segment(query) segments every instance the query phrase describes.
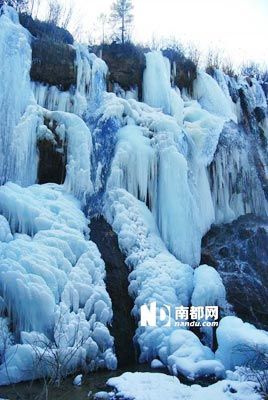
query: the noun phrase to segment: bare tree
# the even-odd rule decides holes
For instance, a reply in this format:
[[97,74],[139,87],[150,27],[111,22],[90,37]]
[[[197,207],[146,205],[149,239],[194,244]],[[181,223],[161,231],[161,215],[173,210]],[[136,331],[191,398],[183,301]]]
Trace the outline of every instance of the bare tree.
[[15,8],[18,12],[23,12],[28,11],[29,1],[30,0],[9,0],[7,1],[2,1],[0,2],[0,6],[6,3],[6,4],[11,6]]
[[101,40],[102,46],[105,42],[106,40],[106,27],[108,20],[108,16],[106,14],[102,13],[98,16],[98,21],[101,27]]
[[48,13],[47,18],[48,22],[52,23],[56,25],[59,25],[62,13],[62,6],[58,0],[50,0],[48,6]]
[[216,69],[218,69],[221,67],[222,61],[222,57],[219,49],[214,49],[210,48],[207,54],[206,63],[206,70],[207,72],[211,72]]
[[130,0],[117,0],[113,3],[112,7],[111,18],[111,22],[113,22],[117,25],[118,24],[120,24],[119,28],[121,35],[121,40],[122,44],[124,44],[126,39],[126,34],[129,27],[133,20],[133,14],[131,13],[133,9],[132,1]]
[[39,10],[41,0],[31,0],[29,4],[29,11],[30,15],[34,18],[38,18],[37,17]]
[[237,346],[234,350],[241,354],[245,359],[244,367],[238,368],[240,373],[246,380],[253,381],[258,383],[261,394],[267,399],[268,393],[268,356],[267,349],[260,348],[258,345],[245,345],[241,346]]
[[68,29],[68,27],[70,24],[72,18],[73,12],[72,6],[70,2],[69,2],[68,6],[66,3],[65,8],[64,6],[62,10],[61,23],[61,27],[65,29]]

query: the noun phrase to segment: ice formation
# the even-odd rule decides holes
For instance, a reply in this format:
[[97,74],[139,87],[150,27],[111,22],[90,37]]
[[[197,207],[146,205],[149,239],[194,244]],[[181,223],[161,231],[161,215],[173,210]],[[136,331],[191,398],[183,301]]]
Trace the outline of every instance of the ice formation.
[[[237,366],[247,365],[250,366],[250,361],[253,359],[258,360],[258,354],[267,354],[268,348],[268,332],[256,329],[252,324],[245,323],[239,318],[233,316],[229,316],[222,319],[217,330],[217,337],[219,345],[218,349],[216,353],[217,358],[221,360],[226,369],[233,369]],[[258,366],[262,370],[261,357],[259,357]]]
[[[133,312],[138,321],[140,317],[140,307],[144,304],[148,304],[155,301],[161,306],[167,304],[174,308],[181,305],[189,306],[193,284],[193,272],[192,268],[180,262],[172,255],[167,250],[160,238],[152,215],[144,204],[122,189],[110,192],[105,209],[106,217],[118,235],[120,247],[127,256],[126,262],[133,271],[129,275],[130,284],[129,289],[130,294],[135,298],[135,305]],[[200,376],[209,375],[223,376],[224,372],[222,364],[214,358],[213,352],[207,347],[202,345],[198,338],[191,331],[176,328],[173,315],[170,327],[162,326],[156,327],[139,327],[135,333],[141,350],[140,361],[145,362],[158,357],[163,364],[167,366],[173,374],[182,374],[190,379],[194,379]],[[216,305],[218,297],[224,294],[222,286],[219,285],[219,289],[210,295]],[[201,289],[196,278],[196,295]],[[215,270],[216,279],[215,286],[217,286],[217,280],[220,281]]]
[[[26,119],[17,126],[29,103],[32,95],[31,90],[29,72],[31,65],[31,48],[29,42],[29,34],[19,23],[18,16],[12,7],[4,6],[0,18],[1,29],[0,30],[0,48],[1,68],[0,93],[0,182],[1,184],[8,180],[16,180],[20,172],[17,157],[22,157],[27,153],[28,168],[35,161],[32,149],[34,145],[32,131]],[[31,180],[31,174],[22,178]],[[18,146],[21,152],[18,155]],[[31,119],[35,117],[28,116]]]
[[194,289],[192,295],[191,302],[193,306],[211,306],[216,305],[220,307],[224,308],[226,304],[226,295],[224,286],[221,278],[217,271],[213,268],[207,265],[202,265],[195,269],[194,274]]
[[193,96],[199,103],[203,108],[213,114],[217,115],[226,119],[227,120],[231,120],[238,121],[233,111],[233,103],[231,97],[225,92],[222,89],[214,79],[209,75],[203,71],[199,71],[197,78],[194,82]]
[[[153,301],[171,306],[216,305],[227,312],[224,286],[217,272],[210,266],[200,265],[201,239],[213,223],[229,222],[246,213],[267,216],[267,152],[262,140],[268,135],[267,104],[263,90],[257,79],[233,78],[216,69],[212,77],[200,70],[193,84],[193,93],[181,92],[172,79],[170,61],[157,51],[147,53],[143,84],[143,102],[137,101],[137,90],[125,91],[115,84],[112,93],[106,93],[107,65],[82,45],[76,44],[77,85],[64,92],[56,87],[30,82],[31,50],[28,33],[19,23],[14,9],[4,6],[0,16],[0,53],[1,57],[0,106],[0,303],[0,385],[54,374],[55,360],[59,361],[67,373],[80,369],[117,368],[112,339],[107,327],[112,321],[112,305],[104,284],[105,266],[95,245],[89,240],[88,221],[83,212],[93,215],[104,213],[119,238],[119,243],[131,271],[129,275],[129,292],[135,302],[133,313],[138,321],[140,314],[140,307]],[[176,327],[172,316],[170,326],[138,327],[134,338],[141,350],[141,360],[167,366],[172,374],[182,374],[190,379],[208,375],[224,376],[224,369],[245,363],[245,359],[233,351],[238,342],[266,348],[267,334],[234,317],[224,317],[217,331],[219,347],[215,355],[192,331]],[[62,155],[66,176],[61,185],[51,183],[37,185],[41,143],[49,143],[54,151]],[[226,399],[229,383],[221,383],[202,390],[205,396]],[[258,398],[249,387],[236,385],[236,391],[254,400]],[[193,388],[184,389],[179,383],[176,389],[190,399],[201,393]],[[211,330],[201,329],[206,344],[211,344]],[[154,378],[148,377],[150,390]],[[141,393],[134,393],[138,400]]]
[[2,360],[0,371],[0,385],[40,377],[45,373],[54,376],[57,356],[61,361],[66,373],[78,368],[93,369],[100,367],[116,368],[116,359],[113,353],[113,340],[106,326],[112,320],[111,302],[104,285],[105,267],[95,244],[87,239],[88,232],[87,221],[80,208],[80,204],[71,195],[67,195],[61,187],[53,184],[31,186],[25,189],[13,183],[8,183],[0,188],[1,210],[8,220],[14,238],[0,243],[0,260],[1,264],[0,281],[0,294],[4,299],[1,312],[5,313],[8,309],[9,327],[20,343],[8,346]]

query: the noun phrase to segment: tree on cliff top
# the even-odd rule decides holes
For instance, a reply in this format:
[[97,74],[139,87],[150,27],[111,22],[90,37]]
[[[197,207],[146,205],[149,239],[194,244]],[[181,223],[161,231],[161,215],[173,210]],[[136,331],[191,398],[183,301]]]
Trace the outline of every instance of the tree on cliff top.
[[130,25],[133,20],[133,15],[131,12],[133,9],[132,1],[130,0],[117,0],[112,4],[111,21],[116,24],[120,24],[119,30],[120,30],[122,44],[124,44],[126,40],[126,35],[127,29]]

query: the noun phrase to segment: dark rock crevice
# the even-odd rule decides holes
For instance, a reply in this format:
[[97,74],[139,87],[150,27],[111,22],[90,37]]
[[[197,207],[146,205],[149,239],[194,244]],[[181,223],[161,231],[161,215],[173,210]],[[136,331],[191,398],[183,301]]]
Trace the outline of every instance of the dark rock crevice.
[[66,175],[67,151],[67,143],[64,141],[62,141],[56,131],[57,126],[54,121],[50,121],[45,119],[44,123],[47,127],[53,134],[54,138],[54,141],[49,140],[45,139],[38,140],[37,144],[39,157],[38,168],[38,172],[37,176],[39,184],[51,183],[55,183],[60,184],[64,183]]
[[136,325],[133,317],[131,313],[134,304],[128,293],[128,268],[125,263],[125,259],[119,247],[117,236],[113,231],[111,227],[103,217],[91,219],[90,229],[91,231],[90,238],[97,246],[105,263],[106,269],[106,287],[112,301],[113,313],[113,319],[110,331],[115,340],[115,350],[118,360],[119,367],[128,365],[132,365],[136,362],[137,358],[136,350],[133,342],[133,338],[135,334]]

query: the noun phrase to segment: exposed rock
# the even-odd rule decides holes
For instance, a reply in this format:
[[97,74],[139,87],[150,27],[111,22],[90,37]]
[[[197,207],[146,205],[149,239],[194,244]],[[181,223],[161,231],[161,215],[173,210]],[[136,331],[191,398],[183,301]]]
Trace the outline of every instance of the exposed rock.
[[47,122],[45,119],[45,123],[54,134],[55,143],[46,139],[40,140],[38,142],[39,161],[38,168],[38,184],[51,183],[63,184],[66,174],[66,169],[67,151],[66,144],[61,141],[58,136],[55,130],[56,126],[51,127],[48,120]]
[[113,231],[111,227],[102,216],[98,218],[92,218],[90,226],[91,233],[90,236],[91,240],[95,242],[105,263],[106,269],[106,287],[112,301],[113,315],[112,325],[110,330],[115,339],[115,349],[119,366],[133,365],[137,359],[133,341],[136,325],[131,313],[134,304],[128,293],[128,268],[125,263],[125,259],[119,247],[117,236]]
[[251,215],[246,215],[241,217],[232,223],[219,226],[214,226],[203,239],[202,244],[202,256],[201,263],[209,263],[217,269],[223,279],[226,289],[228,302],[233,305],[235,313],[244,320],[252,323],[259,327],[267,329],[268,325],[268,218],[264,219]]
[[30,75],[32,80],[42,82],[51,85],[58,86],[59,89],[64,90],[68,90],[71,86],[76,84],[76,67],[75,63],[76,53],[74,48],[68,44],[58,43],[48,39],[34,39],[32,42],[32,65]]
[[180,90],[185,89],[191,94],[193,90],[193,83],[197,76],[197,65],[191,60],[184,55],[183,52],[177,49],[168,49],[170,48],[162,50],[163,55],[169,59],[174,69],[175,65],[175,73],[173,85],[174,84],[179,87]]
[[30,75],[32,80],[51,85],[55,85],[62,90],[68,90],[70,86],[76,84],[76,73],[75,58],[76,56],[75,49],[71,46],[74,41],[72,35],[65,29],[57,26],[53,23],[32,18],[31,16],[26,13],[20,13],[20,23],[29,31],[32,36],[32,65]]
[[142,86],[143,74],[146,64],[144,50],[130,43],[123,44],[113,43],[110,45],[104,45],[101,50],[100,46],[92,48],[92,51],[98,54],[99,56],[102,51],[102,57],[108,66],[109,70],[108,83],[108,89],[112,91],[114,83],[118,83],[123,90],[130,90],[131,88],[138,87],[139,97],[141,100],[142,96]]

